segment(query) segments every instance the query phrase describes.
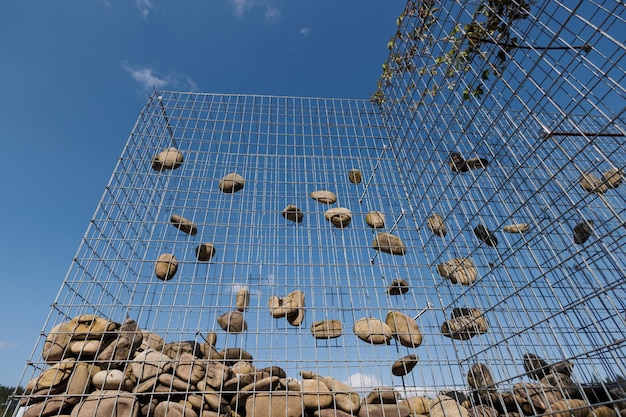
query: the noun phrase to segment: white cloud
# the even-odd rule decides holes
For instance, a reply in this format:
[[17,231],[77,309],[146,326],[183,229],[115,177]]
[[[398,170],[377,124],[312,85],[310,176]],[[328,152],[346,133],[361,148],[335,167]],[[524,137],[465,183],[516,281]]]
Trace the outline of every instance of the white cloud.
[[355,373],[349,376],[346,384],[350,386],[357,391],[369,391],[374,388],[379,387],[383,385],[381,381],[375,376],[370,374]]
[[299,30],[300,35],[301,34],[307,36],[309,35],[309,29],[308,27],[304,27]]
[[18,345],[17,343],[9,342],[0,342],[0,349],[13,349],[18,347]]
[[229,0],[234,12],[237,17],[242,17],[256,7],[264,7],[264,17],[267,22],[273,23],[279,20],[282,16],[280,9],[273,4],[270,0]]
[[125,62],[124,62],[121,67],[128,72],[133,79],[139,83],[144,90],[161,89],[167,86],[171,88],[180,90],[197,91],[197,84],[189,77],[172,72],[165,74],[159,74],[150,67],[140,66],[132,66]]
[[234,9],[234,11],[235,15],[241,17],[244,13],[250,9],[251,9],[255,2],[255,0],[229,0]]
[[269,22],[274,22],[278,21],[281,17],[281,11],[277,8],[270,5],[267,5],[267,7],[265,13],[265,20]]
[[156,7],[152,2],[152,0],[135,0],[135,4],[138,9],[139,9],[141,16],[146,20],[151,11],[156,9]]

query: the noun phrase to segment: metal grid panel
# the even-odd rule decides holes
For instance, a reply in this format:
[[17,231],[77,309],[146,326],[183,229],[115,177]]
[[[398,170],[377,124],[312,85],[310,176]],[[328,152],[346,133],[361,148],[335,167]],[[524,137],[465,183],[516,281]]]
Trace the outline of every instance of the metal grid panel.
[[[409,2],[401,18],[373,103],[361,100],[154,92],[142,111],[63,283],[22,381],[27,382],[51,366],[40,357],[46,340],[56,327],[82,314],[94,314],[121,323],[127,318],[171,343],[187,341],[203,345],[211,332],[217,333],[216,349],[240,348],[250,353],[257,369],[276,365],[297,380],[305,370],[346,382],[364,398],[373,388],[392,387],[403,397],[457,390],[474,395],[464,406],[471,408],[480,402],[497,405],[467,388],[468,370],[478,362],[488,365],[499,393],[510,392],[513,385],[532,380],[521,358],[531,352],[551,363],[573,362],[572,381],[571,396],[623,409],[623,397],[591,398],[614,387],[600,382],[625,377],[625,186],[589,193],[580,186],[581,176],[592,173],[600,178],[610,169],[624,169],[626,158],[624,134],[624,45],[617,38],[624,30],[624,6],[616,2],[531,2],[527,14],[508,25],[507,38],[483,32],[482,50],[486,58],[473,58],[466,66],[440,59],[453,49],[451,29],[471,22],[479,2]],[[393,338],[389,344],[373,345],[359,339],[353,327],[357,320],[370,317],[384,321],[390,310],[413,316],[424,338],[419,348],[407,348]],[[443,336],[442,324],[466,308],[480,309],[489,328],[465,341]],[[377,232],[365,223],[365,214],[378,209],[387,216],[384,230],[402,238],[407,254],[397,257],[371,248]],[[304,322],[297,327],[270,315],[269,297],[283,297],[297,289],[305,292]],[[472,259],[478,278],[470,285],[458,285],[440,276],[439,266],[454,258]],[[242,333],[223,331],[217,317],[235,309],[237,291],[247,288],[251,300],[244,314],[248,329]],[[176,147],[185,158],[180,168],[161,172],[151,169],[154,156],[168,147]],[[311,324],[332,318],[343,322],[343,335],[326,341],[312,337]],[[155,277],[155,262],[161,253],[174,253],[180,265],[175,276],[165,283]],[[170,384],[157,394],[150,390],[137,396],[141,403],[168,395],[177,400],[199,392],[195,385],[183,393]],[[323,217],[328,207],[346,207],[353,213],[349,227],[337,228]],[[488,166],[454,173],[448,161],[453,151],[465,159],[484,158]],[[219,180],[232,171],[244,176],[245,188],[231,195],[218,189]],[[392,376],[391,365],[400,358],[413,353],[419,356],[418,366],[405,376]],[[186,235],[169,223],[171,214],[183,215],[198,227],[196,236]],[[194,249],[201,242],[213,242],[217,252],[210,262],[198,262]],[[590,219],[594,225],[589,240],[577,244],[573,227]],[[482,223],[499,241],[495,248],[482,243],[472,230]],[[334,205],[321,204],[308,196],[315,190],[330,190],[339,197]],[[288,222],[280,213],[290,203],[304,211],[303,223]],[[428,217],[439,213],[448,231],[443,237],[428,228]],[[405,279],[411,289],[404,295],[389,295],[388,287],[394,279]],[[530,226],[526,233],[504,233],[504,226],[521,223]],[[362,183],[351,184],[347,173],[355,167],[363,173]],[[131,357],[119,364],[104,360],[100,367],[128,369]],[[502,60],[493,61],[505,42],[514,43]],[[531,415],[556,412],[535,406],[521,411]],[[224,399],[234,399],[234,392],[221,389]],[[68,405],[52,414],[67,413]],[[495,9],[500,2],[484,3]]]

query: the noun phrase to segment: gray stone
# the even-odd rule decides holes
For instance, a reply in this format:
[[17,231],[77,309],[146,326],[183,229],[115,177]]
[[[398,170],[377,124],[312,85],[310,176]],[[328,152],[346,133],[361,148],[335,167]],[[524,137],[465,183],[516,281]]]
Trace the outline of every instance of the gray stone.
[[201,243],[196,247],[195,251],[198,261],[204,262],[208,262],[215,255],[216,251],[215,246],[211,243]]
[[241,333],[247,330],[247,324],[242,313],[239,311],[232,311],[221,315],[217,318],[217,322],[224,331],[232,333]]
[[245,182],[244,178],[240,175],[236,173],[230,173],[223,177],[220,181],[218,185],[219,189],[225,193],[234,193],[244,188]]
[[177,271],[178,267],[178,262],[176,258],[173,254],[164,253],[159,256],[155,265],[155,273],[156,277],[164,281],[168,281],[174,277]]
[[593,233],[593,229],[595,225],[593,221],[589,220],[585,220],[575,225],[573,232],[574,242],[577,244],[583,244],[590,238],[592,233]]
[[194,236],[196,235],[198,230],[196,225],[190,220],[178,214],[174,214],[170,216],[170,221],[172,225],[181,231],[189,235]]
[[174,147],[171,147],[162,151],[158,154],[153,157],[152,162],[152,167],[155,171],[162,172],[168,170],[172,170],[176,169],[180,167],[184,161],[183,154]]
[[385,323],[378,319],[372,318],[362,318],[355,322],[353,330],[359,339],[372,344],[389,344],[390,339],[393,337],[393,330]]
[[372,243],[372,247],[376,250],[389,254],[401,256],[405,255],[406,251],[406,247],[402,241],[398,236],[392,235],[388,233],[378,233],[374,239]]

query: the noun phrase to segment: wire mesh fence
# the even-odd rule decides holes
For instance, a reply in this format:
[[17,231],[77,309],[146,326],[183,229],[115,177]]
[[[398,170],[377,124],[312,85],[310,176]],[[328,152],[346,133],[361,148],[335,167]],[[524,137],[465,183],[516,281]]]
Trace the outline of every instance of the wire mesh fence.
[[218,416],[430,415],[434,417],[505,415],[612,416],[626,413],[625,374],[625,204],[623,179],[626,154],[624,119],[624,5],[616,1],[546,2],[505,1],[463,2],[425,0],[406,3],[378,87],[371,100],[154,92],[141,112],[52,307],[22,380],[27,390],[18,409],[25,417],[68,415],[79,417],[104,414]]

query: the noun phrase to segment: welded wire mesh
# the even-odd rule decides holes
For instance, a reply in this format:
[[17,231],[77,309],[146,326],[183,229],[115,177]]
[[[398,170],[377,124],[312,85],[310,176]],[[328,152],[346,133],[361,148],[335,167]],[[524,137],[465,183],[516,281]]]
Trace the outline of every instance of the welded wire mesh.
[[[585,404],[563,406],[587,412],[591,404],[625,410],[623,387],[614,384],[626,376],[625,185],[620,184],[626,160],[624,117],[624,5],[617,2],[411,2],[400,16],[377,92],[368,100],[155,92],[142,110],[64,281],[22,381],[34,381],[55,362],[45,357],[51,335],[69,334],[60,356],[98,364],[100,370],[128,370],[142,347],[120,361],[89,356],[73,331],[58,327],[83,315],[94,315],[119,323],[108,333],[119,334],[119,324],[131,317],[141,329],[158,334],[170,347],[186,345],[207,370],[217,361],[235,369],[244,352],[230,359],[226,349],[244,349],[256,370],[276,366],[284,371],[282,390],[294,390],[288,379],[311,379],[311,373],[346,383],[363,400],[374,388],[392,387],[401,398],[458,390],[470,398],[458,402],[475,414],[479,403],[493,407],[498,414],[549,414],[563,409],[531,401],[530,389],[559,398],[578,398]],[[169,398],[180,400],[207,393],[197,384],[160,376],[149,386],[130,370],[131,388],[145,416],[152,412],[148,405]],[[365,318],[387,321],[390,312],[400,312],[418,324],[423,342],[410,348],[389,335],[388,343],[372,344],[362,339],[380,332],[355,326]],[[273,315],[272,300],[285,299],[296,290],[304,294],[302,323]],[[225,381],[212,388],[234,412],[245,415],[249,397],[263,388],[252,385],[245,397]],[[236,310],[239,290],[249,293],[242,332],[224,325],[223,315]],[[376,238],[382,231],[401,238],[405,253],[401,256],[374,249]],[[174,276],[164,281],[155,277],[155,265],[161,254],[174,254],[179,266]],[[156,156],[171,146],[185,158],[177,169],[154,169]],[[468,371],[479,362],[492,372],[490,387],[468,387]],[[340,337],[315,338],[311,326],[326,319],[342,322]],[[30,407],[32,416],[65,414],[90,394],[84,390],[52,412]],[[416,368],[402,376],[391,373],[395,362],[412,353],[418,356]],[[235,172],[245,181],[242,189],[229,194],[220,189],[220,180]],[[337,398],[322,407],[323,392],[316,386],[317,403],[302,406],[302,413],[339,408]],[[542,373],[567,373],[570,380],[556,384],[530,385]],[[181,215],[196,226],[197,234],[186,234],[172,224],[170,216]],[[385,214],[385,227],[375,230],[366,223],[366,214],[375,210]],[[208,261],[197,260],[196,247],[203,242],[215,245],[215,255]],[[309,196],[320,189],[334,192],[338,201],[324,205]],[[304,213],[302,222],[289,221],[281,213],[288,205],[295,205]],[[538,355],[548,367],[538,371],[523,362],[526,354]],[[450,265],[454,259],[472,262],[465,275]],[[402,278],[409,291],[395,296],[391,283]],[[350,218],[329,215],[327,210],[340,207],[350,209]],[[495,21],[501,28],[484,30],[467,24]],[[433,232],[432,215],[438,214],[446,232]],[[504,406],[505,394],[517,387],[515,405]],[[104,348],[113,336],[104,334],[94,337]],[[395,415],[407,415],[399,402],[393,401]],[[471,322],[464,330],[450,330],[464,320]],[[379,415],[364,405],[358,415]],[[459,55],[478,42],[478,53]],[[352,169],[360,170],[360,182],[349,177]],[[63,395],[49,390],[40,399]],[[511,7],[522,7],[523,13],[512,15]],[[481,224],[488,235],[474,232]]]

